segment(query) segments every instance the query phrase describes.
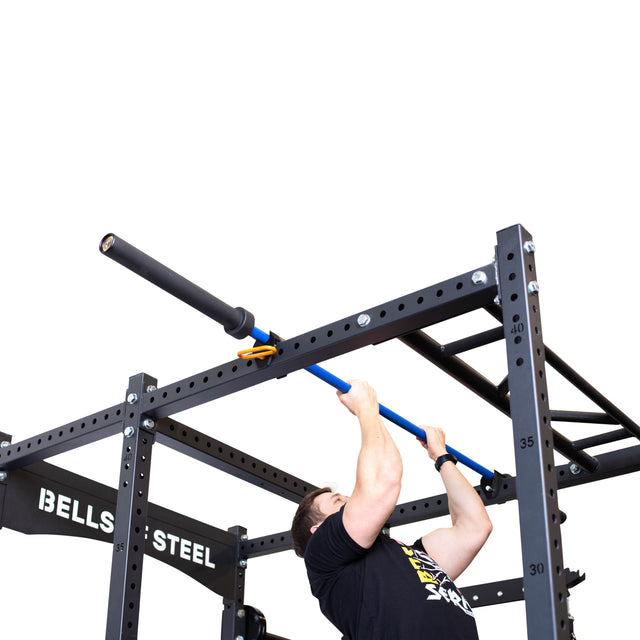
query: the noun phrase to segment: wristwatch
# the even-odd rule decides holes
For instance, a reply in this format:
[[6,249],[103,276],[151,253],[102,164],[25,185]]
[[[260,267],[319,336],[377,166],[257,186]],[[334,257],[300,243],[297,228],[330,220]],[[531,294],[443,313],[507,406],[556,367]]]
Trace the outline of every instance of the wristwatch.
[[435,463],[435,469],[440,473],[440,469],[445,462],[450,461],[457,465],[457,458],[453,454],[447,453],[438,457]]

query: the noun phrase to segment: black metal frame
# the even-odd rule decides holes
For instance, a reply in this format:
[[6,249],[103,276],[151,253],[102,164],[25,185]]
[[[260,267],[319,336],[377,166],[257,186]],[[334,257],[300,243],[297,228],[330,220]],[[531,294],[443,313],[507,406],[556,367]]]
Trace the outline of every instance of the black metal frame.
[[[106,638],[136,638],[143,558],[146,553],[174,566],[223,597],[222,640],[273,638],[261,613],[243,602],[245,570],[249,558],[291,549],[291,538],[287,531],[249,540],[242,526],[224,532],[147,502],[152,446],[156,441],[296,503],[316,486],[169,418],[172,414],[368,345],[397,338],[512,418],[517,479],[496,473],[491,484],[485,478],[476,489],[488,506],[518,499],[523,557],[523,578],[466,588],[476,606],[522,599],[525,588],[528,638],[570,639],[571,620],[567,610],[568,581],[563,561],[560,526],[562,518],[557,499],[559,489],[640,470],[640,445],[592,457],[585,449],[639,435],[640,428],[543,344],[532,238],[518,225],[498,232],[495,262],[277,344],[277,352],[265,363],[237,359],[158,389],[155,380],[143,373],[130,378],[125,402],[12,445],[10,435],[0,433],[0,525],[27,533],[52,533],[89,537],[113,543],[113,554]],[[113,258],[224,325],[232,337],[246,337],[253,329],[253,315],[240,307],[235,310],[111,234],[100,244],[104,253],[117,245]],[[117,491],[43,462],[47,458],[119,432],[124,436]],[[422,331],[428,326],[483,307],[500,322],[500,327],[442,346]],[[546,364],[557,370],[604,411],[600,413],[550,410],[546,380]],[[496,385],[466,364],[457,354],[503,339],[506,343],[507,375]],[[397,506],[389,520],[390,527],[448,514],[445,494]],[[573,442],[550,426],[561,420],[622,425],[622,429]],[[555,467],[554,448],[570,461],[567,465]],[[363,327],[356,319],[363,312],[371,319]]]

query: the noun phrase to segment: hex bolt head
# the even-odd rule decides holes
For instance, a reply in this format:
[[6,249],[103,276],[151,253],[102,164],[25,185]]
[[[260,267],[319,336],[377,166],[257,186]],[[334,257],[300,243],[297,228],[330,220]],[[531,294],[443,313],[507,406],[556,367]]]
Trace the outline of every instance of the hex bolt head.
[[133,436],[135,432],[135,428],[132,426],[128,426],[124,429],[123,433],[126,438],[129,438]]
[[136,403],[138,399],[138,395],[135,393],[130,393],[127,397],[127,402],[132,405]]
[[239,609],[237,612],[237,617],[241,619],[245,617],[245,610],[243,609]]
[[528,285],[527,289],[530,295],[536,295],[539,293],[540,289],[539,285],[537,281],[531,281]]
[[143,426],[149,429],[153,429],[154,428],[156,424],[154,420],[150,418],[146,418],[143,422]]
[[370,324],[371,320],[371,317],[367,314],[363,313],[358,316],[357,320],[357,324],[362,328],[363,328]]
[[570,466],[570,470],[571,474],[576,475],[580,474],[581,473],[581,469],[577,464],[573,463]]
[[238,566],[241,568],[246,568],[247,566],[247,561],[246,559],[243,559],[239,560]]
[[524,242],[523,247],[524,251],[528,254],[534,254],[536,250],[533,241],[529,240]]
[[493,301],[495,303],[493,304],[500,305],[501,301],[500,297],[498,294],[497,297],[496,295]]
[[0,482],[2,482],[6,480],[8,476],[7,472],[3,471],[0,471]]
[[472,275],[471,279],[474,285],[481,285],[486,284],[488,278],[487,277],[486,273],[482,271],[475,271]]
[[242,534],[240,537],[241,541],[247,541],[249,539],[247,534]]
[[146,388],[146,392],[149,393],[153,392],[157,390],[157,387],[154,385],[148,385]]
[[6,448],[10,446],[10,442],[8,441],[2,441],[0,444],[0,448]]
[[235,640],[244,640],[244,636],[240,635],[236,636]]

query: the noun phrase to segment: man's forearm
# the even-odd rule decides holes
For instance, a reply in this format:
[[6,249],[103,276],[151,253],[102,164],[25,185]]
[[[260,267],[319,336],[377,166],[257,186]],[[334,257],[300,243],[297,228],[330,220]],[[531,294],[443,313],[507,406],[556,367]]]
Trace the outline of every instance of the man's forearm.
[[448,496],[449,508],[453,526],[459,528],[464,529],[470,533],[475,533],[486,537],[491,530],[492,526],[483,502],[477,492],[460,471],[452,462],[445,462],[439,470]]
[[368,410],[358,414],[361,430],[362,442],[357,465],[357,483],[373,491],[380,490],[385,490],[385,485],[400,484],[403,468],[400,454],[377,411]]

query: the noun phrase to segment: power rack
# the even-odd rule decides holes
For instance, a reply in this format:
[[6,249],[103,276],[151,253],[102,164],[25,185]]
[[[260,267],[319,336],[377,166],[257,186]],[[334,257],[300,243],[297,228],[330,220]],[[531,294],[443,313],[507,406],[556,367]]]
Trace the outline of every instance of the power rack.
[[[145,553],[187,574],[223,598],[221,640],[285,640],[268,632],[264,614],[243,602],[245,570],[250,558],[292,549],[288,530],[251,540],[242,526],[223,531],[147,501],[153,444],[157,442],[296,503],[317,486],[170,418],[173,414],[304,368],[318,375],[315,363],[396,337],[512,419],[517,477],[485,472],[476,489],[487,506],[518,500],[524,577],[462,589],[474,607],[525,599],[529,640],[569,640],[573,624],[567,608],[568,590],[585,577],[564,567],[557,490],[640,470],[640,445],[591,456],[586,450],[632,437],[640,438],[640,428],[543,343],[534,245],[530,234],[519,224],[497,232],[494,262],[288,340],[256,330],[252,313],[229,306],[114,235],[104,236],[100,251],[222,324],[230,335],[241,339],[252,334],[259,344],[271,343],[277,349],[266,361],[237,359],[160,388],[154,378],[143,373],[130,377],[124,402],[12,445],[10,434],[0,433],[0,525],[26,534],[62,534],[102,540],[114,545],[106,629],[106,640],[137,639],[142,570]],[[43,461],[47,458],[119,433],[123,437],[119,484],[117,490]],[[423,332],[427,326],[482,308],[500,322],[500,327],[442,345]],[[545,367],[551,366],[600,408],[602,412],[550,410]],[[495,385],[460,358],[460,353],[500,340],[505,341],[507,365],[504,379]],[[391,527],[438,517],[449,513],[445,494],[398,505],[387,523]],[[551,425],[562,421],[620,426],[589,438],[571,442]],[[555,466],[554,449],[564,456],[569,464]]]

